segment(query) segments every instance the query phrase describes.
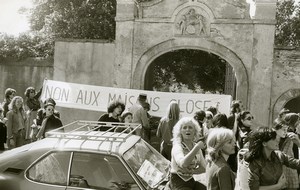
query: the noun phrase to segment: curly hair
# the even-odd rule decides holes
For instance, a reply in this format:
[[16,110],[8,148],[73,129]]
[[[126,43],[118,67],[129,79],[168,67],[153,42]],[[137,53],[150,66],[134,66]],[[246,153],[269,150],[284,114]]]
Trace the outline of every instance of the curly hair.
[[25,94],[25,97],[29,98],[29,96],[30,92],[34,91],[35,93],[35,88],[33,87],[28,87],[25,91],[24,96]]
[[245,157],[244,157],[247,162],[251,162],[256,159],[257,159],[263,155],[263,142],[267,142],[270,140],[274,140],[276,137],[277,136],[276,131],[273,130],[268,127],[259,127],[258,129],[249,134],[249,150],[245,155]]
[[209,133],[207,139],[206,144],[207,142],[207,161],[210,163],[218,159],[221,155],[221,153],[224,143],[229,140],[235,140],[234,135],[232,130],[225,128],[213,128]]
[[294,113],[287,113],[284,118],[284,120],[288,126],[294,128],[297,126],[295,126],[300,117],[299,116],[298,114]]
[[11,94],[16,93],[16,90],[11,88],[7,88],[5,91],[5,99],[8,99]]
[[236,100],[232,101],[231,109],[231,113],[236,113],[240,112],[241,109],[240,106],[242,102],[239,100]]
[[250,111],[242,111],[242,112],[238,114],[237,119],[237,125],[238,127],[242,127],[244,124],[243,125],[242,120],[244,120],[248,114],[251,114]]
[[125,104],[119,101],[114,101],[110,103],[107,109],[108,113],[112,113],[116,107],[117,109],[118,105],[119,107],[120,105],[122,110],[121,113],[125,110]]
[[198,120],[203,121],[205,119],[206,115],[205,111],[201,110],[194,113],[194,119],[198,121]]
[[199,139],[200,130],[201,130],[199,125],[197,121],[194,118],[190,117],[183,117],[176,123],[173,129],[173,143],[180,143],[182,142],[181,129],[184,126],[188,124],[194,126],[195,130],[196,130],[194,138],[194,140]]
[[[12,110],[16,112],[17,111],[16,102],[18,100],[22,100],[23,102],[23,98],[19,96],[15,96],[12,100],[8,106],[10,111],[11,110]],[[19,110],[21,111],[24,110],[23,106],[23,104]]]

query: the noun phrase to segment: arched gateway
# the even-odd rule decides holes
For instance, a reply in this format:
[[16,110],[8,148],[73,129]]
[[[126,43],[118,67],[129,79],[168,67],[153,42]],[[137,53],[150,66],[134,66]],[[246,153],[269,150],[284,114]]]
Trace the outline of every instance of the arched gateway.
[[276,0],[257,0],[255,5],[256,11],[254,16],[250,17],[249,11],[251,7],[245,0],[238,1],[234,0],[209,1],[203,0],[155,0],[139,3],[133,0],[117,0],[116,30],[115,53],[115,68],[116,76],[114,80],[114,85],[119,87],[130,88],[143,89],[146,71],[153,60],[163,54],[173,50],[182,49],[196,49],[212,53],[217,55],[228,62],[233,68],[236,74],[237,82],[237,92],[236,97],[244,102],[247,108],[253,112],[258,122],[262,125],[268,125],[272,117],[271,110],[271,95],[273,60]]

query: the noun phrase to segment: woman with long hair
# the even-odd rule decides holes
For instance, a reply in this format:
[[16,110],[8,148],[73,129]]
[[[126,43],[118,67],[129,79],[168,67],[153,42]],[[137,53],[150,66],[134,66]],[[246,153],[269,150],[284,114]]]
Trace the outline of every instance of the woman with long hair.
[[173,128],[178,121],[179,120],[180,112],[179,106],[177,102],[173,101],[171,101],[168,106],[166,116],[165,116],[160,120],[156,135],[161,139],[160,153],[166,158],[166,159],[171,160],[171,156],[172,144],[171,140],[172,138],[172,132]]
[[41,108],[39,99],[41,95],[42,91],[42,88],[37,94],[34,87],[28,87],[25,91],[24,96],[25,94],[25,106],[27,110],[27,113],[28,121],[26,125],[26,134],[25,139],[30,140],[31,127],[37,115],[37,111]]
[[[290,132],[287,132],[288,127],[283,120],[275,120],[273,127],[277,134],[277,139],[279,143],[279,150],[288,155],[292,157],[294,157],[293,150],[293,145],[294,143],[298,145],[300,144],[298,135],[294,133]],[[285,174],[287,181],[287,186],[286,190],[294,190],[298,189],[299,185],[299,182],[297,170],[283,166],[283,173]]]
[[7,118],[7,130],[8,148],[13,148],[21,146],[25,144],[25,132],[26,122],[27,118],[23,107],[23,98],[19,96],[15,96],[11,101],[8,107],[10,111],[8,111],[6,116]]
[[251,111],[242,111],[237,117],[237,123],[233,131],[236,136],[238,148],[240,149],[244,148],[244,147],[247,142],[247,137],[248,135],[254,128],[253,122],[254,118],[250,112]]
[[232,130],[224,128],[213,128],[209,133],[207,140],[207,160],[208,164],[206,168],[207,190],[233,190],[235,187],[235,175],[228,164],[227,161],[230,155],[235,153],[235,138]]
[[8,106],[15,95],[16,94],[16,90],[11,88],[7,88],[5,91],[5,98],[3,104],[3,108],[4,112],[3,113],[4,117],[6,117],[6,115],[9,110],[9,106]]
[[296,169],[300,169],[300,160],[295,159],[287,155],[279,150],[279,144],[276,131],[267,127],[262,127],[252,132],[249,136],[249,151],[245,155],[245,159],[249,164],[249,176],[248,183],[251,190],[265,189],[269,189],[273,190],[282,189],[286,188],[286,182],[287,180],[283,172],[283,165],[292,168]]
[[179,120],[176,124],[173,129],[173,145],[171,153],[172,156],[171,161],[171,177],[169,182],[171,190],[183,190],[181,189],[190,190],[197,190],[206,189],[205,185],[204,185],[199,182],[194,180],[193,174],[199,174],[205,172],[206,162],[203,156],[201,149],[205,148],[203,141],[198,141],[199,137],[200,128],[197,122],[192,118],[188,117],[184,117]]

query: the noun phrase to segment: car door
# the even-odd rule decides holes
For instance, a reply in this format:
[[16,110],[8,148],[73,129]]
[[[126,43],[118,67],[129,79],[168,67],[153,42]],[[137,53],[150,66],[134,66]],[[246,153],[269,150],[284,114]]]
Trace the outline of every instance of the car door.
[[70,160],[72,152],[58,151],[54,151],[45,155],[32,164],[27,170],[25,174],[26,182],[21,184],[22,189],[39,190],[43,189],[44,190],[65,190],[67,185],[68,173]]
[[118,157],[111,155],[102,154],[85,152],[74,152],[72,158],[70,171],[69,182],[67,190],[91,189],[108,190],[141,190],[140,186],[130,174]]

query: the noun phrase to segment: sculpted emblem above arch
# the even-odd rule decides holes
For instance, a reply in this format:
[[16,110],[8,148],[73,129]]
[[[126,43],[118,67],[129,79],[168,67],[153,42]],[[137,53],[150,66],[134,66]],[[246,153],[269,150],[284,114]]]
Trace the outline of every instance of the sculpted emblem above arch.
[[203,10],[199,7],[187,7],[178,13],[175,20],[175,35],[183,35],[204,36],[209,36],[210,34],[210,20],[204,10]]

